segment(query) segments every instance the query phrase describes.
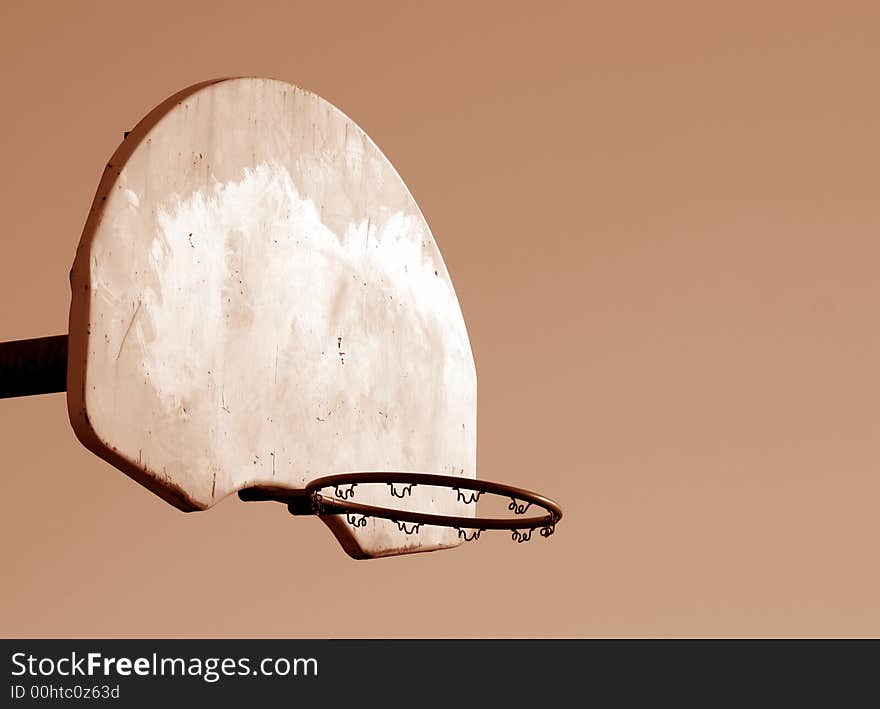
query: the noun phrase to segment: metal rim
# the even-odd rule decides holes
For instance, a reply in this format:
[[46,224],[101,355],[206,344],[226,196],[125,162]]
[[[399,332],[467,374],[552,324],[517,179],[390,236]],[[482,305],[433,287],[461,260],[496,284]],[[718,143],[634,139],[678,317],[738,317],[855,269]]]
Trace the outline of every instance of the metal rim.
[[[542,528],[542,536],[549,536],[556,524],[563,516],[561,507],[553,500],[525,489],[489,481],[452,476],[416,473],[367,472],[339,474],[318,478],[309,482],[304,491],[310,500],[313,513],[320,516],[339,514],[371,516],[394,521],[455,528],[461,530],[517,530]],[[349,493],[353,496],[353,485],[371,483],[422,485],[470,490],[478,493],[469,502],[475,502],[483,493],[512,498],[509,508],[517,514],[523,514],[532,504],[547,511],[547,515],[522,518],[485,518],[438,515],[356,503],[348,500],[323,495],[320,491],[328,487],[339,489],[344,486],[349,486]],[[395,493],[392,485],[392,494],[397,497],[404,497]],[[517,500],[521,500],[525,505],[517,506]],[[465,500],[459,491],[459,499]]]

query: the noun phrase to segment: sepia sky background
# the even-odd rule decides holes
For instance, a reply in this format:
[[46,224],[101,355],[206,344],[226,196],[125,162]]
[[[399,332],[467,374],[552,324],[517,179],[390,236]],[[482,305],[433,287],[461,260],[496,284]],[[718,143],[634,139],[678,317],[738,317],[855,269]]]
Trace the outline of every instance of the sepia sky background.
[[65,332],[69,302],[68,270],[102,170],[124,133],[167,96],[202,79],[261,74],[318,92],[358,122],[396,166],[426,216],[452,276],[469,331],[478,371],[478,476],[538,490],[560,501],[566,514],[554,537],[517,545],[501,532],[455,550],[365,562],[351,561],[318,519],[293,519],[281,505],[246,505],[231,497],[210,511],[186,515],[172,508],[81,447],[69,426],[63,394],[0,401],[0,634],[9,637],[362,637],[875,636],[880,634],[880,327],[880,181],[880,5],[868,2],[344,3],[340,2],[7,2],[0,9],[0,78],[3,87],[0,291],[0,341]]

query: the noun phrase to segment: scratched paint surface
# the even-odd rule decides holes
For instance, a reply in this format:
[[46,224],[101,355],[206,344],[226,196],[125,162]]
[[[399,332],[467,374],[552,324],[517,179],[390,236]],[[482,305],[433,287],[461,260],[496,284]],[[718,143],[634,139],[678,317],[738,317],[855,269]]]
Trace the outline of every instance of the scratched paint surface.
[[[319,97],[278,81],[246,79],[214,83],[188,96],[151,126],[135,128],[122,161],[114,156],[99,189],[72,271],[70,412],[77,434],[94,450],[183,509],[205,509],[234,491],[254,485],[299,489],[318,475],[365,470],[415,471],[474,476],[476,461],[476,376],[464,321],[448,274],[426,222],[395,169],[356,125]],[[362,529],[335,522],[332,526],[351,554],[373,556],[451,546],[457,542],[456,531],[425,527],[408,536],[392,522],[370,519]],[[361,487],[356,501],[465,516],[473,509],[455,501],[455,492],[421,487],[400,501],[382,486]]]

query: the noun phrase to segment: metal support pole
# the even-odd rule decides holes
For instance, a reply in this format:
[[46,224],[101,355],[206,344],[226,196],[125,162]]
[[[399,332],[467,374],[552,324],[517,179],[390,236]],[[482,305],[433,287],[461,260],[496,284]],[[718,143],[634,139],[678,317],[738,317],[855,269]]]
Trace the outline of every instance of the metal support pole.
[[68,344],[67,334],[47,337],[14,341],[0,343],[0,398],[7,398],[61,392],[66,391],[66,379]]

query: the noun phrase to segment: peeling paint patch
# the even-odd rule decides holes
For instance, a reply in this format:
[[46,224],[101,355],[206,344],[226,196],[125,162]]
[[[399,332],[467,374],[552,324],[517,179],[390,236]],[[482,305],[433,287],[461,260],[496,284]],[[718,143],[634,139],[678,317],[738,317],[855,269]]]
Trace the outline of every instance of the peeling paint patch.
[[[302,194],[289,171],[281,164],[265,163],[244,171],[240,179],[214,185],[157,209],[157,230],[150,247],[151,272],[144,296],[144,311],[154,338],[146,353],[144,369],[152,372],[151,382],[170,410],[208,386],[196,369],[183,372],[159,365],[166,362],[188,362],[188,352],[223,351],[228,366],[242,372],[269,357],[274,381],[275,353],[288,347],[293,316],[298,314],[306,331],[320,331],[331,319],[358,331],[373,299],[404,304],[408,312],[368,312],[375,321],[368,330],[400,332],[406,322],[411,335],[430,343],[438,324],[459,308],[449,281],[435,277],[438,266],[426,245],[431,238],[419,215],[387,210],[380,219],[370,217],[330,227],[322,221],[321,206]],[[443,347],[469,357],[470,348],[464,326],[444,334]],[[366,356],[382,357],[386,345],[375,334],[368,338]],[[347,285],[353,273],[362,275],[367,293],[350,292]],[[344,365],[346,351],[337,340],[338,360]],[[369,233],[371,247],[365,254],[362,246]],[[354,388],[372,388],[365,380]],[[200,234],[197,248],[190,235]],[[273,258],[264,256],[272,244]]]

